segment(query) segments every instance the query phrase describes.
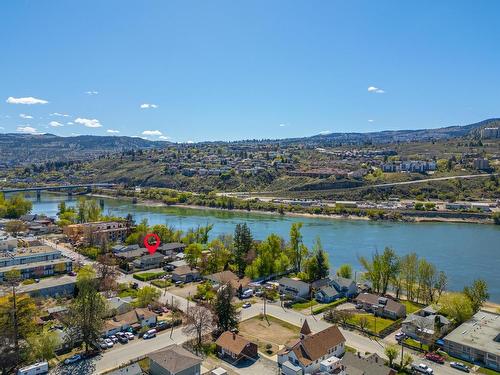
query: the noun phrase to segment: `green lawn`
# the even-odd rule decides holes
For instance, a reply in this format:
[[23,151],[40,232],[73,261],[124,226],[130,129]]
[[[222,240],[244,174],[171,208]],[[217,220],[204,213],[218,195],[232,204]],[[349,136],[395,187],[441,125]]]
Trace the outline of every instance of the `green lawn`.
[[421,343],[411,338],[407,338],[403,341],[407,344],[411,346],[416,348],[420,348],[426,351],[429,351],[429,346],[426,344],[422,344],[421,346]]
[[291,307],[293,307],[291,308],[298,311],[306,309],[311,307],[311,305],[314,306],[318,305],[318,303],[316,300],[312,300],[310,301],[302,302],[298,303],[294,303]]
[[161,277],[167,274],[165,273],[167,272],[145,272],[141,273],[137,273],[133,274],[133,277],[138,280],[143,281],[147,281],[160,278]]
[[330,308],[337,306],[346,302],[347,300],[347,298],[341,298],[339,299],[327,304],[321,304],[317,307],[313,309],[313,315],[319,314],[323,312],[324,312]]
[[406,300],[400,300],[400,304],[401,303],[406,306],[406,311],[407,315],[411,314],[425,307],[425,305],[417,304],[417,303]]
[[478,371],[478,373],[490,375],[499,375],[500,373],[494,370],[484,368],[480,368]]
[[394,321],[380,317],[376,317],[371,314],[366,314],[354,314],[352,318],[347,322],[359,327],[359,319],[362,317],[366,317],[368,321],[368,326],[367,324],[366,330],[374,333],[378,333],[395,323]]

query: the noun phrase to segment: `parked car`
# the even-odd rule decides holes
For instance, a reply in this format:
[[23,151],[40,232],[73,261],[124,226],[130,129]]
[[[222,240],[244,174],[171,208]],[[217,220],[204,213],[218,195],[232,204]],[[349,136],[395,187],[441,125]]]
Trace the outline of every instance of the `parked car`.
[[119,342],[123,344],[124,344],[128,343],[129,339],[128,338],[124,333],[120,332],[116,334],[117,337]]
[[148,339],[156,337],[156,333],[157,333],[156,329],[150,329],[152,330],[148,330],[145,334],[144,332],[143,339]]
[[467,373],[471,372],[470,371],[469,367],[464,364],[460,362],[451,362],[450,365],[451,367]]
[[108,338],[111,339],[113,343],[118,343],[118,339],[116,335],[113,335]]
[[179,286],[183,284],[183,281],[181,280],[179,280],[175,282],[175,286]]
[[67,365],[75,363],[81,360],[82,358],[83,357],[79,354],[76,354],[64,360],[64,364]]
[[135,337],[133,333],[129,332],[125,332],[126,337],[127,335],[128,340],[134,340]]
[[106,344],[108,348],[112,348],[114,345],[113,341],[111,339],[107,338],[104,341]]
[[37,375],[44,374],[48,373],[49,369],[48,362],[39,362],[19,369],[17,373],[17,375]]
[[357,309],[362,309],[363,307],[363,305],[361,304],[356,304],[355,307]]
[[156,326],[156,328],[159,332],[160,331],[164,330],[168,328],[168,322],[166,321],[159,321]]
[[441,356],[436,353],[427,353],[425,356],[425,358],[429,360],[440,364],[444,364],[445,362],[445,358]]
[[412,369],[414,373],[416,372],[426,374],[434,374],[433,370],[428,366],[425,364],[422,363],[418,364],[412,365]]
[[108,347],[107,343],[103,340],[99,340],[98,343],[99,347],[102,349],[108,349]]
[[251,307],[251,303],[248,302],[244,304],[243,303],[242,308],[247,308]]
[[402,340],[406,337],[405,333],[401,332],[398,332],[395,336],[395,338],[398,342]]

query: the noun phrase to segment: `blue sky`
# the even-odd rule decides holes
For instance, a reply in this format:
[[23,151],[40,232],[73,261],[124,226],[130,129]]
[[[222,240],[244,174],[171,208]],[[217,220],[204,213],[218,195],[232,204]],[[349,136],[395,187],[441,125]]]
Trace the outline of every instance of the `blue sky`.
[[0,8],[0,132],[48,132],[60,135],[85,134],[145,136],[149,139],[170,139],[176,142],[257,138],[279,138],[311,135],[326,131],[362,131],[420,128],[465,124],[500,115],[500,30],[497,26],[500,1],[313,1],[277,0],[229,1],[124,1],[106,0],[64,1],[2,0]]

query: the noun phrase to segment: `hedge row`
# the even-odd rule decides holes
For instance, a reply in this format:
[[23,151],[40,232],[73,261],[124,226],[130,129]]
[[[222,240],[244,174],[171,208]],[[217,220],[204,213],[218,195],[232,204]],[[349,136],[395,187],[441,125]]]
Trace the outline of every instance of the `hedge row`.
[[147,281],[160,278],[161,277],[167,274],[165,273],[167,272],[145,272],[143,273],[138,273],[133,275],[134,278],[141,281]]
[[345,298],[341,298],[335,301],[318,307],[313,309],[312,314],[315,315],[319,314],[329,309],[330,308],[337,306],[346,302],[347,300],[347,298],[343,297]]

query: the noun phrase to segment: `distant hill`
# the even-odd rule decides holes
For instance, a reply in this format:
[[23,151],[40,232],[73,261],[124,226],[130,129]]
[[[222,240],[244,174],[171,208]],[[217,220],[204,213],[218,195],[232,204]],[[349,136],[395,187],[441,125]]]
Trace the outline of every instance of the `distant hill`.
[[469,136],[474,136],[478,134],[480,129],[492,126],[498,126],[500,119],[496,118],[484,120],[480,122],[467,125],[459,125],[432,129],[404,130],[384,131],[364,133],[337,133],[321,134],[306,138],[317,142],[362,143],[389,143],[400,142],[419,141],[438,140]]
[[37,135],[25,134],[12,134],[0,134],[0,154],[2,157],[1,164],[5,164],[35,162],[67,160],[77,160],[93,158],[103,154],[110,153],[119,152],[127,150],[135,150],[153,148],[161,148],[167,146],[170,142],[155,142],[136,137],[118,136],[100,136],[86,135],[70,137],[61,137],[51,134],[41,134]]

